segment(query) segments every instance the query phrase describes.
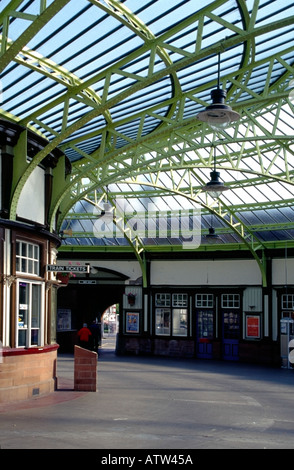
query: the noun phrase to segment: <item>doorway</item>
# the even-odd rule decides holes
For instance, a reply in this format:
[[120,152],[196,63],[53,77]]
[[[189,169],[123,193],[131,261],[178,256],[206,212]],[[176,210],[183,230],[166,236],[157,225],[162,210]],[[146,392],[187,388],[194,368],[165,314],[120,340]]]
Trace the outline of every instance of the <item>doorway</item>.
[[196,310],[197,327],[196,342],[196,354],[198,358],[212,359],[213,355],[213,349],[212,344],[214,332],[214,311],[211,309],[204,309],[202,310]]
[[239,350],[240,328],[240,311],[234,311],[230,310],[226,311],[222,310],[222,324],[223,346],[223,359],[226,360],[235,361],[239,360]]
[[[58,342],[60,346],[59,352],[73,352],[75,344],[78,344],[78,340],[77,333],[85,322],[89,326],[94,322],[99,324],[101,331],[101,343],[106,342],[106,338],[110,343],[110,337],[114,335],[114,328],[108,328],[108,321],[105,327],[105,333],[102,329],[102,318],[109,320],[108,313],[113,313],[113,307],[110,312],[109,310],[114,304],[116,307],[116,316],[119,312],[119,306],[121,303],[124,290],[124,285],[116,285],[114,290],[113,285],[99,284],[87,284],[81,283],[75,279],[70,281],[67,287],[58,289],[57,310],[63,312],[67,312],[70,319],[69,324],[70,325],[67,329],[63,328],[57,330]],[[115,345],[115,341],[113,338],[112,342],[114,351]],[[102,337],[103,333],[105,337],[103,341]]]
[[119,331],[119,304],[113,304],[105,310],[101,316],[101,349],[108,350],[112,351],[116,349],[116,338]]

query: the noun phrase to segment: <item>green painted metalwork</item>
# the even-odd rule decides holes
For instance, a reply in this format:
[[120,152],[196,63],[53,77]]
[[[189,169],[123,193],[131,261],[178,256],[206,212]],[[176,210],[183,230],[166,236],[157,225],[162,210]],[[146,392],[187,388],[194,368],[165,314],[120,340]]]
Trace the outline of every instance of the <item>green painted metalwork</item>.
[[[293,100],[291,94],[291,80],[293,76],[293,32],[294,16],[290,6],[285,7],[286,15],[268,14],[268,21],[261,21],[265,4],[256,0],[249,3],[242,0],[236,2],[237,8],[230,10],[231,4],[226,0],[209,2],[156,33],[152,23],[148,25],[124,4],[114,0],[84,1],[82,10],[91,7],[113,19],[115,25],[136,36],[141,41],[128,52],[85,76],[55,61],[59,51],[55,51],[54,58],[43,56],[39,49],[33,50],[29,44],[69,4],[71,0],[54,0],[49,6],[45,0],[34,0],[35,9],[21,9],[22,1],[10,0],[0,14],[1,37],[0,70],[9,76],[9,65],[38,76],[57,90],[49,97],[25,108],[26,92],[20,89],[19,104],[24,110],[18,112],[18,106],[3,106],[2,115],[48,138],[48,144],[34,156],[30,163],[19,164],[20,156],[16,157],[10,218],[16,220],[18,202],[25,183],[33,171],[51,151],[58,147],[73,158],[71,175],[63,185],[55,184],[50,212],[50,230],[55,230],[55,215],[59,214],[56,230],[60,231],[65,219],[68,223],[85,217],[74,212],[73,207],[81,200],[90,201],[94,206],[103,195],[106,186],[113,185],[111,196],[119,194],[119,185],[129,187],[124,196],[133,199],[163,197],[172,194],[201,206],[204,214],[212,213],[221,223],[219,234],[236,234],[239,242],[200,245],[199,250],[223,249],[230,246],[237,250],[247,248],[260,267],[264,286],[266,281],[264,256],[259,255],[269,247],[280,247],[280,240],[270,242],[261,239],[259,233],[293,230],[293,220],[262,223],[247,223],[241,215],[249,211],[284,209],[293,206],[294,152]],[[186,70],[192,73],[218,54],[233,50],[238,46],[238,67],[230,66],[221,71],[222,86],[228,90],[227,102],[241,114],[241,120],[226,130],[214,132],[195,118],[195,114],[188,111],[209,105],[209,91],[216,86],[217,77],[211,74],[189,86],[183,78]],[[230,191],[213,202],[201,191],[213,166],[213,146],[217,149],[217,167]],[[145,281],[144,251],[179,250],[178,246],[147,246],[129,230],[124,230],[124,236],[140,263]],[[170,92],[149,104],[144,100],[152,86],[159,84],[166,79]],[[269,34],[286,35],[278,49],[266,50],[266,39]],[[26,24],[17,37],[10,38],[10,28],[17,19]],[[179,40],[188,30],[193,31],[193,43]],[[127,107],[142,92],[141,104],[128,111]],[[92,238],[87,230],[73,233],[80,238]],[[126,113],[117,113],[117,109],[121,102],[126,102]],[[211,44],[206,42],[210,25],[214,25]],[[267,186],[270,194],[257,199]],[[71,251],[88,249],[77,245],[71,247]],[[142,71],[133,64],[146,63]],[[263,87],[257,86],[260,72]],[[216,30],[226,32],[226,36],[217,35]],[[262,41],[266,52],[260,53]],[[289,234],[288,247],[293,242]],[[123,86],[114,88],[122,80]],[[93,213],[86,216],[91,220]],[[61,250],[70,249],[64,245]]]
[[[144,255],[144,246],[140,238],[137,234],[133,234],[132,230],[128,226],[125,214],[116,214],[116,215],[113,219],[113,223],[119,230],[123,235],[124,239],[126,240],[133,251],[139,264],[141,268],[142,274],[142,283],[143,287],[147,287],[147,278],[146,265]],[[111,197],[108,195],[107,199],[110,204],[115,208]],[[103,195],[104,198],[106,196],[106,192]],[[91,199],[89,202],[92,203]]]
[[[44,0],[39,0],[39,15],[26,14],[20,10],[15,9],[20,6],[22,2],[18,0],[14,0],[0,14],[0,24],[3,24],[3,29],[6,35],[2,39],[0,63],[0,72],[13,60],[14,60],[17,54],[20,53],[27,43],[37,34],[40,29],[44,27],[44,24],[53,18],[70,0],[54,0],[48,7],[44,8]],[[10,43],[7,36],[8,30],[8,21],[12,18],[19,17],[28,21],[30,24],[23,34],[20,35],[18,39]]]

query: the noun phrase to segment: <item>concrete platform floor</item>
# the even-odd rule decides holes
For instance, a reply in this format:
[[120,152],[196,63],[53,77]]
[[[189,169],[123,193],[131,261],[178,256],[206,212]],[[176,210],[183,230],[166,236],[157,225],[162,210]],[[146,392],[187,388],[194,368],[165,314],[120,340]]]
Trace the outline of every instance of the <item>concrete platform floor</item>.
[[98,392],[73,392],[73,355],[58,354],[58,390],[48,397],[37,397],[25,402],[0,406],[0,449],[98,449],[102,450],[117,449],[167,449],[174,452],[179,449],[294,449],[294,369],[277,369],[237,363],[133,356],[117,357],[114,353],[110,339],[105,339],[98,358]]

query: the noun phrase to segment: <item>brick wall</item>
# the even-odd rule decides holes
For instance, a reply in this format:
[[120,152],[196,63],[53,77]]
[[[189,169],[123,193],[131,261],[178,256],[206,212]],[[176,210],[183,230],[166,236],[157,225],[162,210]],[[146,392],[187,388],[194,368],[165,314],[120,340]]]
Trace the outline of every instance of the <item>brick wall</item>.
[[4,350],[2,360],[0,364],[0,403],[12,402],[15,401],[26,400],[35,396],[41,396],[46,395],[54,391],[56,387],[56,371],[57,351],[58,345],[41,348],[22,350]]
[[74,350],[74,389],[77,391],[90,391],[97,392],[97,353],[92,351],[87,350],[79,346],[75,345]]

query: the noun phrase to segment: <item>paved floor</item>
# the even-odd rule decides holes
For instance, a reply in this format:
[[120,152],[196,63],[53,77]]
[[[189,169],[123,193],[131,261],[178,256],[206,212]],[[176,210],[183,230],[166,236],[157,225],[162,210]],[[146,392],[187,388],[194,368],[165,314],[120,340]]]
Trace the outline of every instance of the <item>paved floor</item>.
[[59,390],[48,397],[41,397],[13,405],[0,406],[0,449],[168,449],[172,451],[179,449],[294,449],[294,370],[269,368],[236,363],[143,357],[116,357],[108,340],[104,340],[98,359],[98,392],[73,392],[73,355],[58,355]]

